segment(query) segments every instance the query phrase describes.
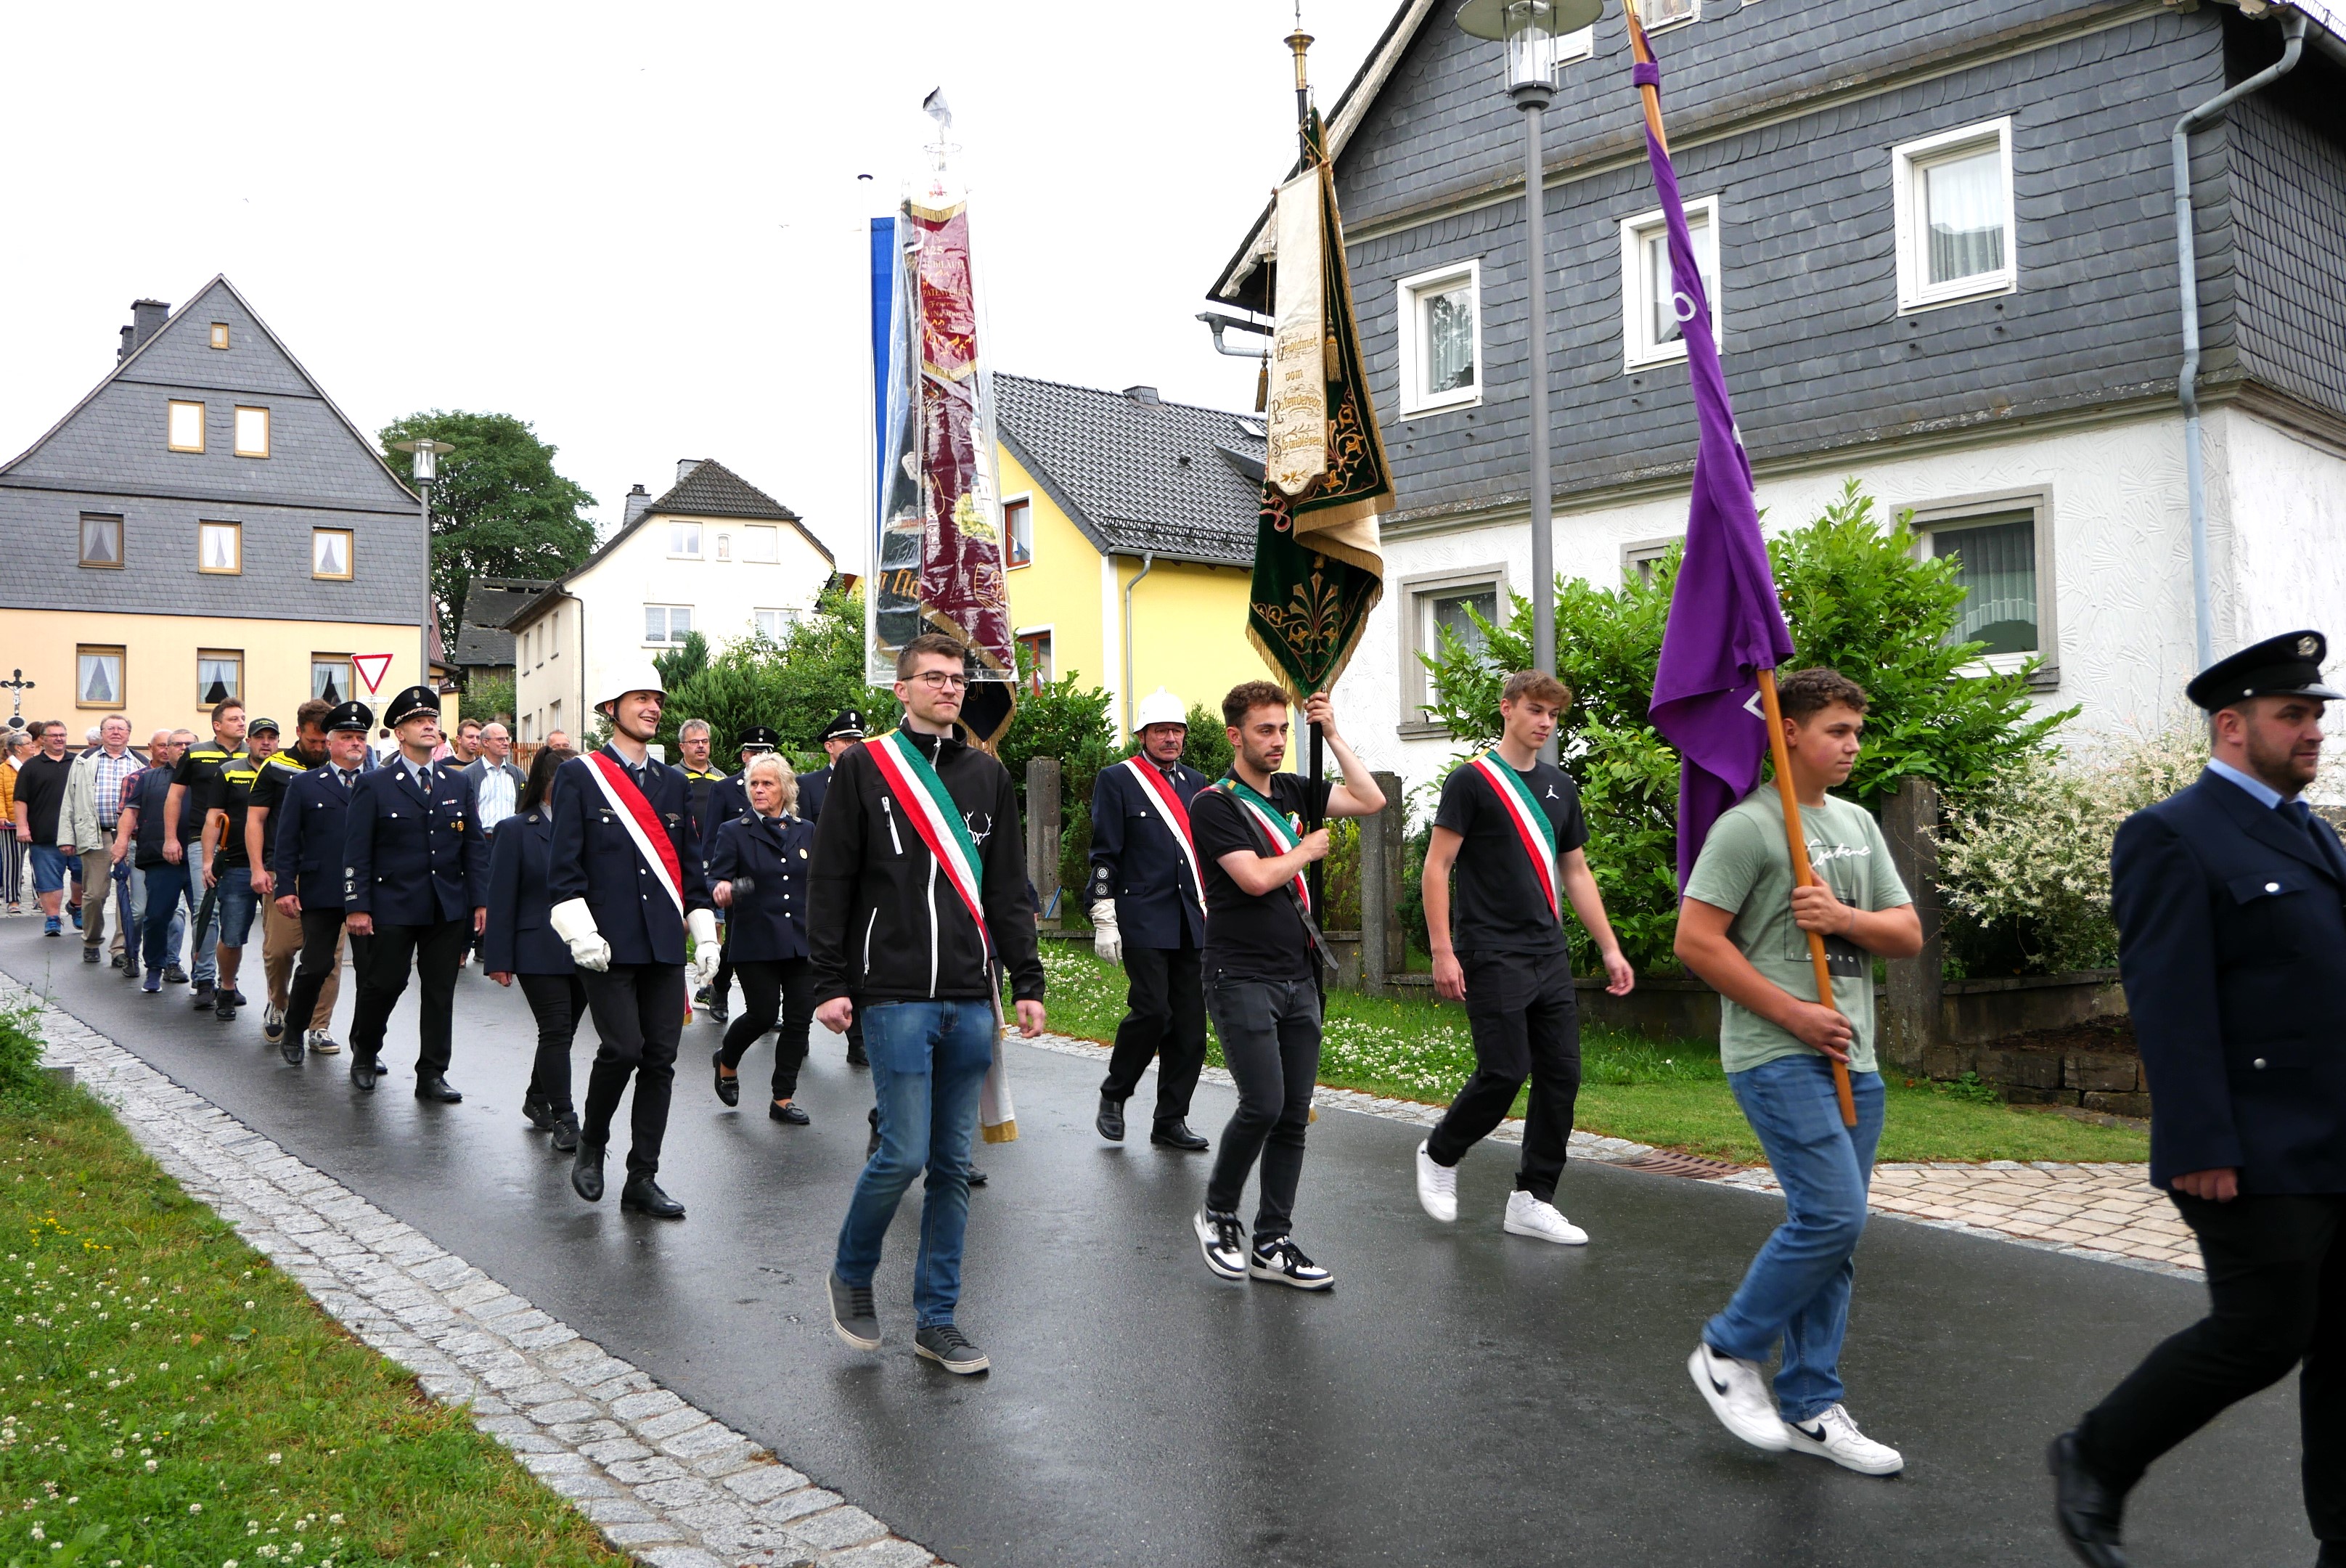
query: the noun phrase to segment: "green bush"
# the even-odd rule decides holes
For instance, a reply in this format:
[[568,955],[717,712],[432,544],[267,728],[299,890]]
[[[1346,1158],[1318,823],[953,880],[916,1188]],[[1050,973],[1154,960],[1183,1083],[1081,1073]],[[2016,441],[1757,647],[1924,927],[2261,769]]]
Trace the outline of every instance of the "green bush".
[[699,632],[656,659],[669,691],[658,739],[675,758],[678,728],[688,718],[709,721],[714,733],[713,758],[729,772],[736,763],[736,737],[751,725],[764,725],[777,730],[784,751],[805,761],[820,758],[816,738],[835,715],[847,708],[861,710],[875,732],[894,724],[898,708],[891,689],[865,683],[862,600],[857,593],[826,592],[812,613],[792,624],[779,641],[753,635],[729,643],[713,656]]
[[464,717],[478,719],[484,723],[497,722],[511,726],[515,708],[515,679],[510,676],[493,677],[477,675],[470,679],[462,696],[461,706]]
[[21,1106],[45,1099],[51,1091],[51,1082],[41,1067],[42,1042],[38,1028],[39,1007],[25,1002],[0,1013],[0,1105]]

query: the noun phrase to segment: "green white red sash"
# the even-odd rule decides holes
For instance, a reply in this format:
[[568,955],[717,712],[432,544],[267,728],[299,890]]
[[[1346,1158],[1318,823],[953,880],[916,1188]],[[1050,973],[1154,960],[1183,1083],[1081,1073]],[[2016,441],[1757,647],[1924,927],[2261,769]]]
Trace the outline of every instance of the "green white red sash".
[[1492,787],[1515,830],[1553,914],[1561,922],[1556,848],[1553,825],[1535,800],[1524,776],[1504,760],[1494,748],[1466,764],[1480,772]]
[[1205,905],[1201,871],[1196,853],[1188,809],[1161,771],[1141,757],[1132,757],[1124,762],[1139,782],[1145,793],[1156,800],[1188,869],[1202,912]]
[[[1212,787],[1229,793],[1268,835],[1280,855],[1297,848],[1301,840],[1274,803],[1234,776],[1227,776]],[[1313,913],[1308,879],[1300,871],[1291,881],[1294,891],[1306,913]]]
[[863,742],[889,790],[904,808],[905,814],[956,891],[991,952],[993,948],[982,901],[982,864],[960,811],[934,769],[914,743],[899,731]]

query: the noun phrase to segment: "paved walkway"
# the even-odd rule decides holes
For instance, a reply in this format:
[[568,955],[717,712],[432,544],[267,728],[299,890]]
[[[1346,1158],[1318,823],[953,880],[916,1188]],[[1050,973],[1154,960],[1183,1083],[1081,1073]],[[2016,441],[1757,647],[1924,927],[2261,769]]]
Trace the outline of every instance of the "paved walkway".
[[[801,1091],[817,1125],[791,1130],[717,1106],[698,1065],[716,1032],[696,1025],[680,1079],[665,1179],[693,1217],[667,1227],[576,1202],[559,1162],[515,1115],[529,1054],[522,1002],[473,975],[459,984],[457,1108],[412,1099],[412,1002],[393,1023],[394,1074],[375,1096],[354,1095],[338,1060],[287,1069],[246,1021],[224,1027],[55,953],[32,921],[0,922],[0,970],[56,987],[65,1004],[168,1077],[485,1278],[474,1288],[508,1293],[685,1402],[699,1421],[772,1453],[833,1512],[855,1509],[964,1568],[1040,1565],[1841,1563],[2061,1563],[2046,1523],[2042,1443],[2205,1302],[2191,1282],[1927,1226],[1884,1221],[1868,1231],[1845,1363],[1859,1418],[1909,1456],[1906,1479],[1882,1482],[1736,1445],[1685,1385],[1684,1354],[1779,1213],[1767,1196],[1587,1161],[1566,1173],[1564,1207],[1596,1237],[1587,1249],[1556,1249],[1498,1231],[1513,1151],[1485,1147],[1462,1166],[1462,1223],[1438,1227],[1418,1213],[1407,1175],[1416,1128],[1328,1105],[1313,1132],[1298,1235],[1340,1278],[1327,1297],[1208,1279],[1187,1231],[1204,1163],[1138,1144],[1107,1147],[1088,1131],[1098,1069],[1082,1056],[1014,1047],[1022,1139],[982,1153],[994,1181],[974,1203],[963,1321],[995,1358],[990,1379],[952,1381],[908,1355],[909,1257],[918,1208],[908,1203],[879,1282],[889,1349],[865,1358],[838,1346],[821,1315],[821,1279],[862,1148],[869,1086],[821,1042]],[[2293,1395],[2277,1391],[2232,1411],[2139,1497],[2132,1522],[2146,1562],[2171,1564],[2310,1560],[2297,1498]],[[1214,1133],[1232,1100],[1207,1084],[1195,1121]],[[661,1447],[613,1412],[626,1441]]]

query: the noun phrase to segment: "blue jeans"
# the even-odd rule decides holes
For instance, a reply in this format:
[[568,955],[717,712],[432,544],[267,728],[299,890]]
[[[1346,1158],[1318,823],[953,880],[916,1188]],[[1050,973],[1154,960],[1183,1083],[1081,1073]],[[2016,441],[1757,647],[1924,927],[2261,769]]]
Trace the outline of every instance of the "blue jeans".
[[1858,1126],[1842,1125],[1828,1060],[1817,1054],[1779,1058],[1729,1076],[1730,1087],[1758,1137],[1784,1193],[1787,1217],[1764,1244],[1727,1308],[1705,1325],[1702,1339],[1716,1349],[1737,1359],[1764,1363],[1780,1339],[1783,1362],[1774,1382],[1780,1415],[1790,1422],[1809,1421],[1844,1397],[1837,1364],[1846,1329],[1855,1248],[1865,1226],[1870,1174],[1883,1123],[1884,1095],[1879,1073],[1851,1074]]
[[[136,960],[143,951],[149,868],[132,870],[129,874],[130,910],[127,930],[138,935],[138,944],[129,947],[129,956]],[[181,950],[184,938],[186,916],[176,898],[170,911],[165,939],[165,951],[169,959],[175,960]]]
[[251,887],[250,867],[237,866],[220,871],[216,887],[216,905],[219,926],[218,945],[240,950],[245,945],[259,905]]
[[968,1199],[968,1176],[981,1086],[992,1062],[995,1031],[993,1006],[983,998],[881,1003],[859,1010],[878,1106],[881,1145],[859,1176],[839,1238],[834,1272],[849,1287],[869,1287],[880,1260],[883,1240],[903,1195],[923,1166],[927,1169],[913,1293],[919,1327],[952,1323],[957,1308]]
[[188,865],[163,863],[144,869],[143,956],[146,973],[158,976],[179,954],[178,935],[183,923],[178,911],[188,885]]

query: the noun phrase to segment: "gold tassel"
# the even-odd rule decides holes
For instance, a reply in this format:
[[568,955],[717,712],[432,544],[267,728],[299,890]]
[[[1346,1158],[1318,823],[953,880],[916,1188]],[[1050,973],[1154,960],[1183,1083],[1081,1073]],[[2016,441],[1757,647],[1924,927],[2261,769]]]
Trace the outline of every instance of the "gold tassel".
[[1014,1118],[995,1125],[985,1125],[981,1128],[983,1141],[992,1144],[1005,1143],[1017,1140],[1018,1135],[1016,1122]]

